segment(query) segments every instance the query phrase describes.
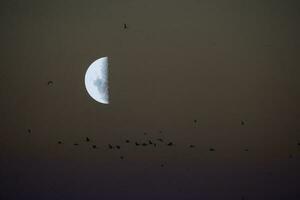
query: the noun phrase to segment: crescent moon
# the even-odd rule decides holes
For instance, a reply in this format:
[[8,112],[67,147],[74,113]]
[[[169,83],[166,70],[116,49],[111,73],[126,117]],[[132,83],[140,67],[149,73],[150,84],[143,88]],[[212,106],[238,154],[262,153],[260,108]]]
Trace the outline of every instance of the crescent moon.
[[91,64],[88,68],[85,75],[85,86],[88,93],[94,100],[103,104],[109,104],[109,91],[108,70],[108,57],[103,57],[99,59],[98,59]]

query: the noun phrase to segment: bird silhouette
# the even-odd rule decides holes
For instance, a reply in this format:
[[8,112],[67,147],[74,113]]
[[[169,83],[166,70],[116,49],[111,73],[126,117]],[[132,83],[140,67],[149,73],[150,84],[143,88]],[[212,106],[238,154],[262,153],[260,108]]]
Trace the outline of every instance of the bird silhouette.
[[149,143],[150,145],[153,144],[151,140],[149,140]]
[[58,141],[58,144],[62,144],[62,141]]
[[159,138],[157,140],[161,142],[163,142],[163,139]]
[[241,121],[241,125],[245,125],[245,122],[243,121]]
[[108,146],[109,149],[113,149],[113,147],[110,143]]
[[95,145],[93,145],[92,148],[95,149],[98,147]]
[[130,143],[130,141],[128,140],[124,141],[127,143]]
[[120,146],[118,145],[115,146],[117,147],[115,148],[120,149]]
[[135,145],[137,146],[141,145],[137,142],[135,142]]
[[52,86],[53,85],[53,81],[48,81],[47,84],[48,86]]
[[120,159],[123,160],[124,158],[124,156],[120,156]]
[[87,136],[86,138],[86,142],[89,142],[90,140]]
[[215,149],[214,148],[210,148],[209,151],[215,151]]
[[170,142],[166,145],[171,146],[173,146],[173,144],[174,143]]
[[195,145],[191,145],[188,147],[193,148],[195,147]]
[[197,126],[197,121],[198,120],[194,119],[194,125],[195,129]]
[[74,146],[78,146],[79,144],[78,143],[74,143]]
[[31,129],[27,129],[27,132],[30,133],[32,132]]
[[128,27],[126,23],[124,23],[123,26],[124,29],[127,29]]

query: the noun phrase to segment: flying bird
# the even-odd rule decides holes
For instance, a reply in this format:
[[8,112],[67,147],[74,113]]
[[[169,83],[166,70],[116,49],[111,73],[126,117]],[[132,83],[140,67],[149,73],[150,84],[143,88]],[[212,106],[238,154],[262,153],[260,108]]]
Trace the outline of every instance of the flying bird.
[[31,129],[27,129],[27,132],[30,133],[31,133]]
[[62,141],[58,141],[58,144],[62,144]]
[[128,26],[125,22],[123,25],[124,30],[125,29],[129,28],[128,27]]
[[137,142],[135,142],[135,145],[137,146],[141,145]]
[[110,144],[108,145],[109,149],[113,149],[113,146]]
[[157,140],[161,142],[163,142],[163,139],[159,138]]
[[115,148],[120,149],[120,146],[118,145],[115,146],[117,147]]
[[171,146],[173,146],[173,144],[174,143],[170,142],[166,145]]
[[95,145],[93,145],[92,148],[95,149],[98,147]]
[[215,151],[215,149],[213,148],[208,149],[211,151]]
[[126,140],[126,143],[130,143],[130,141],[128,140]]
[[79,144],[78,143],[74,143],[74,146],[78,146]]
[[90,140],[87,136],[86,138],[86,142],[89,142]]
[[52,86],[53,85],[53,81],[48,81],[47,84],[48,86]]

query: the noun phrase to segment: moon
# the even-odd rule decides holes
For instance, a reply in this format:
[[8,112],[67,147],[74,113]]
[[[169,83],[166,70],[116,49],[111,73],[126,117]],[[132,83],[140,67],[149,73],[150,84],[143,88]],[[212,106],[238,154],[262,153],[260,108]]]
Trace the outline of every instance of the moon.
[[88,93],[93,99],[100,103],[105,104],[109,104],[109,90],[108,69],[108,57],[103,57],[99,59],[98,59],[91,64],[88,68],[85,75],[85,86]]

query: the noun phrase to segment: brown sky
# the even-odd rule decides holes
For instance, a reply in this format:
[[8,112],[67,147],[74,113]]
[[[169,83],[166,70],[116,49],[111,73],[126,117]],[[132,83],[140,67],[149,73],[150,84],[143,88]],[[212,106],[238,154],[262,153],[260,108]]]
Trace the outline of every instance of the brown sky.
[[[144,198],[138,196],[151,192],[150,198],[157,198],[159,194],[179,196],[181,200],[199,196],[208,199],[218,199],[225,196],[238,199],[243,195],[258,199],[276,198],[295,199],[299,197],[293,180],[300,177],[299,169],[300,115],[300,78],[299,3],[295,1],[271,1],[263,0],[241,1],[201,0],[173,1],[169,0],[145,1],[141,0],[119,1],[33,1],[0,1],[1,43],[0,104],[1,108],[0,155],[2,182],[6,191],[0,194],[7,199],[66,199],[98,199],[110,194],[121,196],[123,191],[130,197]],[[87,95],[84,85],[84,75],[87,68],[93,61],[104,56],[109,56],[111,100],[109,105],[99,104]],[[161,146],[157,149],[136,147],[132,144],[124,144],[125,140],[142,141],[159,137],[174,143],[173,147]],[[121,150],[112,152],[107,149],[108,143],[121,145]],[[89,185],[97,183],[99,178],[101,187],[106,193]],[[261,178],[267,172],[272,172],[273,178]],[[96,144],[99,149],[91,150],[91,144]],[[264,192],[265,182],[272,185]],[[77,188],[84,188],[89,193],[79,192]],[[89,144],[83,140],[88,136],[92,140]],[[109,181],[111,174],[118,184]],[[136,188],[138,195],[134,197],[132,188]],[[78,175],[79,182],[75,183],[74,173]],[[160,163],[165,163],[167,168],[161,169]],[[54,81],[52,86],[46,85],[49,80]],[[191,144],[197,145],[194,149],[187,148]],[[126,157],[123,161],[118,160],[120,155]],[[228,184],[228,193],[222,186]],[[208,148],[215,148],[216,152],[210,152]],[[128,29],[123,29],[124,22],[128,25]],[[68,192],[77,191],[74,197]],[[197,128],[192,122],[197,118]],[[140,177],[143,184],[136,184]],[[58,145],[57,141],[63,141],[64,145]],[[111,183],[104,187],[104,181]],[[51,197],[55,192],[61,195]],[[200,183],[196,179],[207,180]],[[33,188],[40,187],[37,193]],[[241,120],[245,121],[245,125],[241,125]],[[199,193],[199,184],[203,186]]]

